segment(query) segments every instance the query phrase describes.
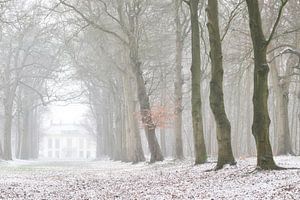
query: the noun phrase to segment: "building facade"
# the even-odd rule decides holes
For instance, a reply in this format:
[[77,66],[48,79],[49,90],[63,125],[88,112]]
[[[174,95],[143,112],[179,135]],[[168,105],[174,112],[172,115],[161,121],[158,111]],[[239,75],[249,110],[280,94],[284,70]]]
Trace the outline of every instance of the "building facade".
[[96,155],[96,143],[94,137],[84,129],[82,125],[73,123],[72,124],[56,123],[51,122],[50,126],[44,129],[41,140],[40,149],[40,158],[49,159],[77,160],[84,159],[94,159]]

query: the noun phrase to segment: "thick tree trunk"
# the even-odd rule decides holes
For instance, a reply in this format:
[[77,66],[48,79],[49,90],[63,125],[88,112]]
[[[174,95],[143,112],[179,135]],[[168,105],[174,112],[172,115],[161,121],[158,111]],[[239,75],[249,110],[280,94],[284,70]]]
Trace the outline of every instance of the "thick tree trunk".
[[17,125],[17,129],[15,143],[15,154],[16,158],[20,159],[21,144],[22,138],[22,113],[23,113],[22,109],[22,105],[21,92],[20,91],[22,90],[19,90],[17,101],[17,117],[16,121]]
[[30,126],[31,136],[31,147],[30,158],[33,159],[38,159],[39,153],[39,146],[40,132],[39,134],[40,128],[39,113],[37,108],[33,110],[32,109],[32,114]]
[[[160,97],[161,95],[160,101],[160,105],[165,108],[166,104],[167,85],[167,78],[166,67],[164,66],[162,66],[161,73],[161,77],[162,87],[160,91]],[[166,128],[167,127],[163,126],[161,127],[160,128],[160,144],[162,153],[164,157],[167,156],[166,138]]]
[[113,149],[114,151],[114,160],[121,160],[122,156],[122,120],[122,110],[123,112],[121,105],[120,99],[116,98],[118,97],[113,97],[115,98],[115,106],[114,110],[115,116],[114,114],[115,126],[115,145]]
[[94,110],[96,117],[95,115],[96,123],[96,159],[100,159],[99,160],[102,158],[104,150],[103,149],[103,131],[102,127],[103,127],[101,114],[101,110],[100,105],[96,104],[98,105],[94,105]]
[[[13,108],[15,93],[18,85],[16,81],[11,87],[7,87],[6,91],[5,92],[5,98],[3,99],[4,113],[4,131],[3,150],[3,159],[8,160],[12,160],[12,146],[11,142],[12,136],[12,132]],[[10,78],[9,69],[5,69],[5,76],[6,80],[10,80]]]
[[122,98],[124,99],[122,105],[123,111],[121,117],[122,132],[121,139],[121,150],[122,148],[121,155],[121,161],[126,161],[127,157],[126,139],[127,131],[127,119],[126,115],[127,109],[124,97]]
[[[136,163],[145,161],[144,151],[142,147],[142,143],[138,121],[135,117],[133,117],[134,129],[134,143],[135,141],[134,150],[134,156],[133,163]],[[134,101],[134,111],[138,110],[137,109],[137,101]],[[131,115],[133,115],[132,112]]]
[[262,26],[261,17],[258,2],[257,0],[246,0],[248,8],[250,29],[254,52],[254,92],[253,97],[254,115],[252,129],[252,133],[254,137],[256,142],[257,156],[257,167],[263,169],[276,169],[278,168],[274,161],[271,147],[269,137],[269,132],[270,120],[268,110],[268,97],[269,93],[268,86],[268,76],[269,68],[266,57],[266,54],[268,43],[263,33]]
[[28,108],[28,104],[27,106],[25,102],[25,105],[23,109],[23,128],[21,134],[22,132],[21,138],[20,159],[28,160],[30,157],[30,147],[31,149],[30,140],[29,124],[30,118],[30,112]]
[[182,88],[183,83],[182,72],[182,59],[183,43],[182,30],[182,26],[179,13],[180,11],[181,4],[181,0],[175,0],[175,12],[176,34],[176,61],[175,76],[176,74],[175,81],[175,128],[175,158],[178,159],[183,159],[184,155],[183,154],[182,133],[182,95],[183,97]]
[[200,47],[200,43],[198,13],[198,8],[199,0],[190,0],[189,4],[191,17],[191,31],[192,37],[191,35],[192,43],[192,63],[191,67],[192,81],[192,101],[191,99],[192,106],[192,110],[193,132],[194,137],[195,157],[195,164],[201,164],[206,162],[207,156],[204,138],[203,124],[201,102],[201,94],[200,90],[201,90],[200,84],[201,78],[201,68]]
[[218,14],[218,0],[208,0],[207,12],[208,20],[207,24],[209,32],[209,38],[211,51],[210,52],[211,63],[212,68],[211,73],[212,76],[210,84],[210,106],[214,115],[216,123],[216,127],[218,146],[218,160],[217,164],[216,169],[221,169],[226,164],[236,164],[235,160],[233,156],[231,144],[231,126],[226,114],[225,109],[224,103],[223,84],[223,76],[224,72],[223,70],[221,41],[220,36]]
[[125,74],[123,79],[124,91],[125,104],[126,114],[126,134],[123,139],[126,139],[125,146],[126,144],[126,160],[130,162],[136,163],[145,161],[144,153],[142,147],[140,132],[138,127],[138,123],[136,117],[134,116],[135,112],[135,108],[136,108],[133,88],[131,83],[132,83],[131,79],[129,74]]
[[277,143],[278,141],[278,146],[277,150],[276,155],[283,155],[294,154],[292,150],[289,126],[288,105],[289,99],[288,94],[289,96],[289,86],[290,80],[283,79],[280,81],[279,73],[276,64],[274,60],[270,67],[272,84],[274,88],[275,106],[275,113],[276,117],[275,130],[274,130],[277,134],[278,138]]
[[[251,100],[252,99],[248,98],[246,100],[246,110],[245,110],[247,114],[246,117],[246,142],[246,151],[248,156],[252,156],[253,154],[253,147],[254,145],[252,141],[251,130],[251,118],[250,120],[252,113],[251,104]],[[246,94],[249,95],[251,91],[252,80],[253,80],[251,76],[252,74],[251,69],[248,68],[246,74]]]
[[[135,77],[137,85],[137,89],[138,99],[140,106],[140,111],[148,144],[151,155],[150,162],[152,163],[156,161],[162,161],[163,157],[158,141],[155,134],[155,125],[152,118],[150,110],[151,110],[149,97],[146,90],[146,87],[141,67],[141,63],[139,59],[139,29],[140,1],[133,1],[132,4],[126,4],[129,8],[127,13],[128,19],[128,25],[126,33],[128,37],[129,45],[128,44],[129,52],[129,57],[132,71]],[[121,19],[123,15],[124,14],[120,14]]]
[[108,156],[109,156],[109,134],[111,134],[109,129],[109,113],[107,107],[106,109],[106,105],[105,103],[105,108],[103,110],[103,115],[102,113],[103,121],[103,155]]
[[2,146],[2,142],[0,140],[0,161],[3,157],[3,153]]
[[32,158],[32,147],[33,149],[32,139],[33,135],[32,130],[32,122],[33,112],[31,109],[31,105],[33,101],[31,97],[30,99],[30,93],[25,89],[23,90],[22,107],[22,129],[20,139],[21,139],[20,144],[20,159],[28,160],[28,159]]
[[[114,159],[114,151],[113,149],[115,145],[115,130],[113,128],[113,122],[114,124],[113,115],[113,109],[108,109],[108,130],[107,140],[108,138],[107,152],[108,156],[112,159]],[[109,101],[107,102],[113,103],[114,106],[115,104],[115,103],[111,97],[109,97]],[[108,106],[109,105],[105,106],[108,107]]]
[[16,83],[13,87],[13,89],[8,88],[6,93],[6,97],[4,100],[4,136],[3,155],[3,159],[8,160],[12,160],[12,146],[11,141],[12,135],[12,131],[13,109],[13,104],[14,94],[16,86]]
[[11,139],[12,133],[11,135],[12,129],[12,118],[13,120],[12,111],[12,105],[9,104],[4,110],[4,141],[3,154],[3,158],[6,160],[12,160],[12,150]]

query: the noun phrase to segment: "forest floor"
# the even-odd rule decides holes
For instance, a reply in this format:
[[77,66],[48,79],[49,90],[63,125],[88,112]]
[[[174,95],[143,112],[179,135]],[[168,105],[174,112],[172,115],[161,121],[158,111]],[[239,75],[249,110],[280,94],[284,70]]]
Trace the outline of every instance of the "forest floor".
[[[170,160],[154,164],[143,163],[134,165],[127,163],[104,161],[75,162],[61,161],[52,162],[48,161],[26,161],[0,162],[0,199],[106,199],[194,199],[287,199],[300,199],[300,170],[260,171],[255,171],[255,158],[239,159],[237,166],[227,166],[223,169],[218,171],[207,171],[214,167],[215,163],[209,163],[194,167],[192,161],[175,162]],[[300,167],[300,157],[276,157],[276,160],[279,165],[285,167]]]

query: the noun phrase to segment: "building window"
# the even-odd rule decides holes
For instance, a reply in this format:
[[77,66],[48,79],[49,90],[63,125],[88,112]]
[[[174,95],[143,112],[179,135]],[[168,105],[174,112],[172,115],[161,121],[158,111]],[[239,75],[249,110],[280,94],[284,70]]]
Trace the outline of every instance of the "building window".
[[48,148],[51,149],[52,147],[52,139],[50,137],[48,140]]
[[84,139],[83,138],[79,138],[79,148],[82,149],[84,148]]
[[48,151],[48,157],[51,158],[52,158],[52,151]]
[[84,157],[84,152],[82,151],[79,152],[79,157],[82,158]]
[[67,139],[67,146],[68,148],[72,148],[72,138],[68,138],[70,139]]
[[87,153],[86,158],[90,158],[90,151],[85,152]]
[[55,141],[55,148],[58,149],[60,148],[60,141],[61,140],[57,139]]
[[62,134],[77,134],[80,132],[77,130],[62,130]]
[[55,153],[55,157],[57,158],[61,157],[59,155],[59,151],[56,151]]
[[71,158],[72,156],[72,151],[68,150],[67,152],[66,150],[66,156],[67,158]]

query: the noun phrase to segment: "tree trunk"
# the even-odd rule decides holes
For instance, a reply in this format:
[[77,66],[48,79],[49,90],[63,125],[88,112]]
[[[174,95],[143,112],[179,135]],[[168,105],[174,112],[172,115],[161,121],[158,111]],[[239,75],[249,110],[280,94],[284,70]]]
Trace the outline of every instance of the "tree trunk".
[[[160,91],[161,94],[159,95],[161,96],[160,100],[160,104],[164,109],[166,105],[167,83],[167,78],[166,67],[164,66],[162,66],[161,73],[161,77],[162,87]],[[165,157],[167,155],[166,142],[166,126],[165,128],[164,125],[161,127],[160,128],[160,144],[163,156]]]
[[[149,97],[146,90],[146,87],[141,67],[141,63],[139,59],[139,36],[140,32],[139,28],[140,2],[138,1],[133,1],[132,4],[127,4],[129,13],[127,13],[128,19],[128,28],[126,32],[128,37],[129,45],[128,44],[129,52],[129,57],[132,71],[135,77],[137,85],[137,90],[138,98],[140,106],[140,111],[148,144],[151,155],[150,162],[152,163],[156,161],[162,161],[163,157],[158,141],[155,134],[155,128],[156,128],[151,115],[151,110]],[[122,14],[119,15],[122,16]]]
[[20,144],[20,159],[28,160],[33,157],[33,152],[34,146],[37,144],[33,144],[33,125],[32,121],[34,120],[33,117],[33,111],[31,105],[33,102],[32,94],[26,89],[22,89],[23,93],[22,104],[23,102],[22,111],[22,129],[20,139],[21,139]]
[[[138,123],[138,120],[134,117],[133,116],[134,130],[134,158],[133,163],[136,163],[145,161],[144,151],[143,151],[141,138],[140,131]],[[134,111],[138,110],[137,109],[137,101],[134,101]],[[132,112],[131,115],[133,115]]]
[[175,131],[175,158],[178,159],[183,159],[184,155],[183,154],[182,133],[182,97],[183,96],[182,91],[183,80],[182,75],[182,59],[183,43],[182,30],[182,26],[179,13],[180,11],[181,4],[181,0],[175,0],[175,10],[176,36],[176,66],[175,71],[176,75],[175,82]]
[[268,86],[268,76],[269,68],[266,57],[266,54],[268,43],[263,33],[260,12],[258,2],[257,0],[246,0],[248,8],[250,29],[254,52],[254,86],[253,103],[254,115],[253,119],[252,132],[256,142],[257,156],[257,167],[263,169],[276,169],[278,168],[273,159],[273,155],[270,143],[269,136],[269,132],[270,120],[268,110],[268,97],[269,93]]
[[115,102],[115,106],[114,110],[115,116],[114,115],[115,125],[115,145],[113,149],[114,151],[114,160],[121,160],[122,156],[122,133],[123,135],[122,128],[122,110],[123,112],[121,105],[120,99],[118,97],[114,96]]
[[[8,83],[8,85],[5,91],[5,96],[3,100],[4,112],[4,131],[3,150],[3,159],[8,160],[12,160],[12,146],[11,141],[12,137],[12,133],[13,107],[15,95],[18,84],[16,80],[15,81],[11,87]],[[5,68],[5,82],[9,83],[9,81],[11,81],[10,73],[10,69],[9,68]]]
[[30,124],[31,138],[31,147],[30,158],[33,159],[38,159],[39,153],[39,141],[40,135],[39,130],[40,132],[39,119],[39,115],[38,108],[36,108],[32,110],[32,115]]
[[[30,156],[29,154],[30,150],[30,137],[29,126],[30,116],[30,112],[28,108],[28,106],[25,102],[24,106],[25,105],[23,109],[23,128],[21,134],[22,134],[21,137],[20,159],[28,160]],[[24,99],[23,100],[24,102]]]
[[210,46],[211,49],[210,54],[212,70],[211,71],[212,76],[210,84],[210,106],[214,115],[216,123],[216,127],[218,146],[218,160],[217,164],[216,169],[221,169],[226,164],[236,164],[235,160],[233,156],[231,144],[231,126],[226,114],[225,109],[224,103],[223,84],[223,76],[224,72],[223,70],[221,41],[220,36],[218,14],[218,0],[208,0],[207,12],[208,20],[207,27],[208,25]]
[[22,121],[21,119],[23,111],[22,110],[22,101],[21,90],[18,91],[17,102],[17,120],[16,118],[17,127],[15,143],[15,154],[16,158],[20,158],[21,147],[22,127]]
[[290,80],[286,80],[284,77],[281,81],[279,75],[279,73],[275,61],[272,62],[270,67],[271,77],[272,84],[274,88],[275,106],[275,113],[276,117],[275,130],[273,130],[277,133],[278,139],[278,146],[276,154],[279,155],[283,155],[294,154],[292,150],[290,136],[289,123],[288,108],[289,96],[288,98],[289,92],[289,86]]
[[[251,119],[250,119],[252,114],[251,111],[251,102],[250,98],[246,98],[246,106],[246,110],[245,110],[247,114],[246,117],[246,142],[247,149],[246,151],[248,156],[252,156],[254,154],[252,153],[254,148],[253,147],[254,145],[252,141],[251,130]],[[252,69],[248,68],[246,74],[246,88],[245,88],[247,93],[245,94],[250,94],[251,90],[252,80],[253,80],[251,76],[252,74],[251,70]],[[246,95],[244,96],[246,97]]]
[[149,148],[151,155],[150,162],[152,163],[157,161],[161,161],[163,160],[163,156],[158,142],[156,136],[155,132],[155,128],[156,128],[151,115],[151,111],[149,97],[147,94],[144,80],[140,66],[141,64],[137,62],[134,62],[134,71],[136,76],[137,86],[138,96],[140,107],[140,111],[145,132],[148,143]]
[[101,115],[101,109],[99,104],[95,104],[97,105],[94,105],[94,110],[96,117],[95,115],[96,125],[96,159],[100,160],[102,158],[103,154],[103,131],[102,127],[103,127]]
[[126,157],[127,161],[135,163],[141,162],[145,161],[144,153],[142,147],[140,132],[138,127],[138,123],[136,117],[134,116],[136,107],[134,97],[134,93],[130,76],[127,72],[124,76],[123,80],[124,94],[125,103],[126,115],[126,134],[124,139],[126,139],[125,146],[126,144]]
[[0,161],[3,157],[3,153],[2,146],[2,142],[0,140]]
[[204,138],[203,127],[201,95],[200,91],[201,89],[200,85],[201,77],[201,68],[200,47],[200,43],[198,13],[198,8],[199,0],[190,0],[189,5],[191,17],[191,29],[192,59],[191,71],[192,77],[192,97],[191,101],[192,105],[192,110],[193,132],[194,137],[195,157],[195,164],[201,164],[206,162],[207,156]]
[[4,110],[4,141],[3,154],[3,158],[6,160],[12,160],[12,147],[11,143],[12,129],[12,118],[13,120],[12,111],[12,102],[8,102],[5,107]]

